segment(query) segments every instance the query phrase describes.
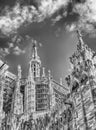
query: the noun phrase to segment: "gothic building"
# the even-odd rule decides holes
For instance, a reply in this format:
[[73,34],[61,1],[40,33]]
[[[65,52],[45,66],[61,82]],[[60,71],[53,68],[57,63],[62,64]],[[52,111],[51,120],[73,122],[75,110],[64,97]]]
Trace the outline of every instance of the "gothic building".
[[89,48],[83,41],[82,37],[80,33],[80,31],[77,31],[78,40],[77,49],[75,53],[74,53],[71,58],[70,56],[71,68],[72,66],[70,75],[66,78],[68,86],[69,86],[70,90],[70,98],[72,101],[74,105],[73,118],[74,119],[70,122],[73,126],[72,125],[71,130],[95,130],[96,128],[96,53]]
[[[28,70],[28,74],[24,80],[22,77],[22,70],[20,65],[18,65],[18,74],[17,76],[13,74],[7,70],[4,74],[4,83],[2,82],[0,82],[4,84],[1,90],[0,91],[1,92],[0,95],[0,102],[2,105],[2,109],[0,105],[0,113],[4,112],[5,114],[0,121],[0,123],[2,126],[1,128],[5,130],[21,130],[22,125],[21,125],[23,121],[23,124],[27,122],[27,125],[23,125],[25,128],[23,130],[28,128],[26,128],[31,117],[34,119],[41,117],[48,113],[49,114],[50,113],[51,115],[51,112],[57,110],[57,111],[61,108],[62,104],[66,98],[69,91],[66,87],[63,86],[62,82],[58,83],[59,82],[55,81],[51,74],[51,73],[50,69],[46,75],[45,69],[42,65],[39,55],[38,56],[37,46],[36,42],[34,42],[32,48],[32,54],[29,63]],[[42,73],[41,71],[42,69]],[[0,115],[1,117],[1,113]]]
[[[78,40],[76,52],[75,50],[74,54],[70,57],[71,68],[71,72],[66,79],[68,85],[67,89],[62,83],[61,79],[59,84],[53,77],[50,70],[45,74],[45,69],[42,65],[40,58],[38,54],[37,45],[35,41],[32,47],[32,54],[29,63],[28,70],[28,74],[24,80],[22,77],[22,71],[21,66],[18,66],[18,74],[17,76],[8,71],[8,65],[1,61],[0,62],[0,130],[32,130],[30,129],[39,130],[76,130],[96,130],[96,53],[89,48],[83,41],[82,37],[79,31],[77,31]],[[50,117],[50,119],[47,118]],[[47,124],[46,122],[47,119]]]
[[[11,85],[8,85],[11,83],[8,83],[12,81],[10,81],[13,77],[11,77],[9,75],[9,74],[13,74],[8,71],[9,66],[4,62],[1,60],[0,61],[0,130],[1,128],[2,121],[5,117],[6,110],[5,109],[7,104],[7,110],[9,106],[8,105],[8,101],[7,103],[8,99],[8,96],[9,98],[8,93],[10,93]],[[9,76],[10,78],[11,79],[9,80],[8,80]]]

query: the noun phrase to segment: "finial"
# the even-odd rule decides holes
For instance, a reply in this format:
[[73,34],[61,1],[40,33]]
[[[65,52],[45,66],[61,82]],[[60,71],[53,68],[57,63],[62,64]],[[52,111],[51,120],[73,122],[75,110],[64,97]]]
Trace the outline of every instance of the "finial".
[[21,70],[21,66],[19,64],[18,66],[18,70]]
[[42,77],[45,77],[45,67],[43,67],[42,70]]
[[63,85],[63,81],[61,77],[60,80],[60,85]]
[[22,73],[21,67],[22,66],[18,65],[18,78],[22,79],[21,78],[21,71]]
[[51,72],[52,71],[48,70],[48,76],[50,80],[51,78]]
[[31,42],[33,43],[33,47],[36,47],[37,46],[37,42],[38,41],[34,40]]

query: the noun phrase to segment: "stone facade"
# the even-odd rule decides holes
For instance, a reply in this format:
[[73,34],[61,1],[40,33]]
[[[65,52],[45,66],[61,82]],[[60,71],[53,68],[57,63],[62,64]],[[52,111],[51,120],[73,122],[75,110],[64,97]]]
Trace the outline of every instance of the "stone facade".
[[96,57],[95,52],[94,52],[83,42],[82,37],[79,31],[77,31],[78,40],[77,49],[75,53],[70,57],[71,67],[71,74],[65,79],[67,79],[67,83],[70,88],[70,92],[72,100],[74,105],[73,120],[73,130],[95,130],[96,128],[96,109],[95,111],[96,105]]

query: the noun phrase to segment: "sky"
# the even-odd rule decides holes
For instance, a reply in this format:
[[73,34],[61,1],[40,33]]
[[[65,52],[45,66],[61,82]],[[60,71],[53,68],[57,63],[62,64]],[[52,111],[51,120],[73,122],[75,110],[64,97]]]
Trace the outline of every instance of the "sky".
[[96,42],[95,44],[96,38],[96,1],[92,0],[16,0],[0,0],[0,51],[1,59],[5,60],[9,66],[9,70],[15,74],[17,74],[17,65],[20,64],[22,68],[22,74],[25,78],[28,72],[28,65],[32,51],[32,41],[36,40],[38,44],[38,53],[40,57],[42,62],[42,66],[46,67],[46,74],[50,68],[53,77],[59,82],[60,77],[62,77],[64,85],[65,83],[65,78],[68,74],[70,70],[70,67],[69,58],[73,53],[76,49],[76,45],[78,41],[78,40],[76,32],[77,27],[81,31],[84,42],[91,48],[95,51],[96,49]]

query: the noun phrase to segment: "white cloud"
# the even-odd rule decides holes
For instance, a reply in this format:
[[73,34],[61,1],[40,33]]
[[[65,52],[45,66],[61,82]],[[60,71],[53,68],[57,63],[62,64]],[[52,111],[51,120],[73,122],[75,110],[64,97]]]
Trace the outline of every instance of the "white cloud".
[[61,20],[59,19],[62,19],[62,16],[60,15],[59,14],[56,18],[52,19],[53,25],[57,22]]
[[75,30],[76,28],[76,24],[74,23],[75,24],[67,25],[66,26],[65,30],[66,28],[66,32],[67,31],[71,32]]
[[9,48],[4,48],[4,50],[6,54],[10,54],[10,52]]
[[[72,10],[70,14],[73,15],[74,13],[78,15],[77,16],[78,18],[74,21],[70,21],[70,20],[66,22],[66,25],[64,22],[64,25],[67,31],[73,31],[77,28],[81,29],[83,32],[88,33],[94,36],[96,36],[96,0],[83,0],[85,1],[77,2],[73,2],[72,6]],[[68,16],[67,12],[65,16],[64,14],[64,16],[59,14],[56,18],[53,19],[53,23],[59,22],[57,21],[64,17]],[[68,10],[65,9],[63,13],[64,13]]]
[[4,57],[10,54],[10,52],[9,48],[0,48],[0,56],[3,57]]
[[61,7],[66,8],[66,7],[70,1],[71,0],[41,0],[41,4],[39,8],[40,11],[42,12],[43,16],[48,17],[52,16],[55,12],[59,10]]
[[6,13],[4,16],[0,16],[0,28],[3,34],[8,36],[13,33],[15,33],[20,26],[25,22],[28,21],[26,22],[31,22],[31,21],[33,17],[36,13],[37,12],[35,8],[32,6],[28,7],[30,6],[25,6],[21,8],[19,3],[17,4],[13,7],[12,11],[8,10],[7,8]]
[[12,43],[8,43],[9,48],[13,48],[14,46],[14,44]]
[[32,5],[28,5],[28,6],[26,5],[21,7],[19,3],[16,4],[11,10],[7,9],[6,8],[6,12],[4,16],[1,15],[0,18],[0,29],[3,34],[7,36],[10,36],[10,34],[16,33],[18,28],[23,24],[27,22],[28,23],[36,22],[40,22],[44,20],[45,18],[50,17],[58,10],[62,7],[66,8],[67,5],[70,0],[41,0],[40,3],[39,5],[38,3],[38,10]]
[[[62,19],[62,17],[67,17],[68,15],[68,6],[70,2],[71,4],[73,0],[39,0],[38,4],[38,9],[36,8],[32,5],[22,5],[22,8],[18,2],[12,9],[8,9],[8,7],[5,12],[6,12],[5,15],[0,15],[0,30],[4,35],[9,36],[12,34],[17,32],[18,28],[22,27],[20,26],[26,23],[39,22],[40,22],[47,18],[52,18],[53,14],[57,12],[62,8],[63,8],[63,11],[61,16],[58,12],[57,14],[56,18],[52,19],[53,24],[54,24],[58,21]],[[87,0],[84,2],[73,2],[72,7],[72,9],[71,14],[75,13],[78,14],[78,20],[76,19],[75,23],[70,21],[67,23],[70,23],[69,27],[70,25],[69,31],[74,29],[73,26],[73,24],[76,24],[76,28],[77,27],[89,33],[94,33],[96,26],[96,0]],[[20,39],[17,41],[20,42]],[[13,41],[15,38],[14,36],[14,38]],[[66,25],[65,23],[64,25]]]
[[86,2],[85,3],[77,4],[74,6],[73,11],[74,12],[78,14],[79,14],[79,19],[77,23],[78,28],[80,28],[85,31],[89,33],[93,33],[95,31],[96,25],[96,0],[86,0]]
[[25,52],[25,50],[20,49],[19,46],[16,46],[13,50],[13,54],[18,55],[24,54]]

